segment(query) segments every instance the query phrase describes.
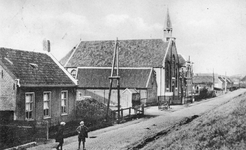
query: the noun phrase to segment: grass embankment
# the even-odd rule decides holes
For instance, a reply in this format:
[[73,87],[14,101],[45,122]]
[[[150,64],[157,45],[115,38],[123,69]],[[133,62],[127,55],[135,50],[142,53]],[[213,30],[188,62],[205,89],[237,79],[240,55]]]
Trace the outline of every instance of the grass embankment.
[[242,150],[246,150],[246,93],[235,98],[229,102],[214,109],[194,120],[190,123],[181,127],[176,129],[165,136],[160,138],[150,145],[151,149],[171,149],[198,150],[202,149],[213,150],[218,149],[227,150],[231,149]]

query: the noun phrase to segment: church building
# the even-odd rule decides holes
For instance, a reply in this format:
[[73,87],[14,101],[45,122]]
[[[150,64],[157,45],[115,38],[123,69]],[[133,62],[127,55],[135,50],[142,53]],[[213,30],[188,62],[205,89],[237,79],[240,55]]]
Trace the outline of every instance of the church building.
[[[182,99],[181,90],[182,82],[179,71],[182,66],[184,66],[185,62],[184,58],[178,54],[175,38],[172,35],[173,29],[168,10],[164,26],[163,37],[159,39],[150,39],[118,40],[119,48],[119,69],[124,69],[130,72],[118,75],[125,79],[121,83],[122,91],[128,88],[142,89],[147,92],[140,93],[141,100],[144,98],[146,103],[157,103],[159,98],[164,97],[166,93],[172,93],[172,104],[182,104]],[[94,96],[99,95],[105,99],[107,94],[103,94],[97,91],[104,89],[103,92],[109,88],[109,82],[108,76],[105,78],[92,78],[97,71],[94,69],[104,69],[108,70],[112,66],[113,54],[115,46],[115,40],[103,40],[101,41],[80,41],[77,46],[72,49],[60,62],[78,81],[78,93],[79,93],[79,89],[88,90],[90,89],[90,93],[92,92]],[[86,87],[80,79],[85,78],[79,76],[86,73],[78,73],[82,70],[86,70],[88,80],[84,79],[87,82],[91,82],[96,83],[91,87]],[[146,73],[140,77],[139,72]],[[136,88],[131,86],[136,84]],[[87,70],[91,68],[91,72]],[[108,84],[104,84],[106,81]],[[106,86],[101,86],[102,84]],[[85,94],[85,92],[80,92]]]

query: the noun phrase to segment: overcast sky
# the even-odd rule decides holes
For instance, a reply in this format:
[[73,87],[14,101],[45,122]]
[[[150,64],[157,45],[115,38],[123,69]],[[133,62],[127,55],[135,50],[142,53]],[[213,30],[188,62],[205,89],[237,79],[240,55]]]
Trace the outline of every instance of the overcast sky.
[[42,42],[45,38],[51,40],[51,50],[53,55],[59,60],[81,40],[115,40],[117,36],[119,40],[124,39],[140,39],[163,38],[163,29],[167,8],[168,5],[173,29],[173,36],[176,37],[176,45],[179,53],[187,59],[189,55],[194,63],[194,73],[211,73],[214,68],[215,73],[231,75],[238,74],[246,75],[246,0],[154,0],[34,0],[0,0],[0,47],[6,47],[16,49],[36,51],[42,51]]

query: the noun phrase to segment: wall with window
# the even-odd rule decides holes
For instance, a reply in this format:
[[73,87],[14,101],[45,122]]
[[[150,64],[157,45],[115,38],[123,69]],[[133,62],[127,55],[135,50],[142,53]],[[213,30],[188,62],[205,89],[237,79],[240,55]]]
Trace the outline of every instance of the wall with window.
[[173,92],[172,103],[175,104],[180,104],[182,103],[181,96],[181,85],[179,71],[180,67],[179,64],[178,55],[176,47],[175,42],[172,42],[171,46],[170,46],[166,56],[164,64],[165,70],[165,92]]
[[19,89],[18,87],[17,98],[17,119],[19,120],[36,121],[41,121],[45,120],[49,122],[51,124],[49,125],[54,125],[58,124],[62,121],[66,122],[71,121],[75,119],[75,102],[76,92],[75,88],[61,88],[57,87],[51,88],[28,88],[20,87]]
[[13,111],[15,110],[16,102],[15,104],[16,90],[16,83],[15,81],[1,65],[0,67],[0,111]]
[[179,83],[179,68],[178,55],[176,47],[175,42],[172,42],[172,43],[168,51],[165,61],[164,66],[165,64],[165,83],[166,91],[169,92],[174,92],[175,95],[178,95],[179,91]]

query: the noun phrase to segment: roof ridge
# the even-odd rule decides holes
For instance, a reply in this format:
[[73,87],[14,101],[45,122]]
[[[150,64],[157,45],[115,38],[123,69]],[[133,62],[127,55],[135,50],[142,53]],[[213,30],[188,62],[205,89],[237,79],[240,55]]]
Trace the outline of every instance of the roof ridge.
[[46,54],[45,51],[34,51],[26,50],[16,49],[4,47],[0,47],[0,51],[1,49],[8,50],[19,51],[24,52],[28,52],[37,53]]
[[[158,38],[154,39],[122,39],[117,41],[131,41],[144,40],[164,40],[162,38]],[[109,40],[88,40],[80,41],[80,43],[85,42],[99,42],[112,41],[116,41],[112,39],[113,40],[107,39]],[[166,41],[162,41],[164,42]]]
[[59,62],[52,54],[47,52],[46,54],[54,61],[57,66],[58,64],[58,66],[69,78],[76,86],[77,84],[77,80],[73,78],[71,74],[62,66]]

